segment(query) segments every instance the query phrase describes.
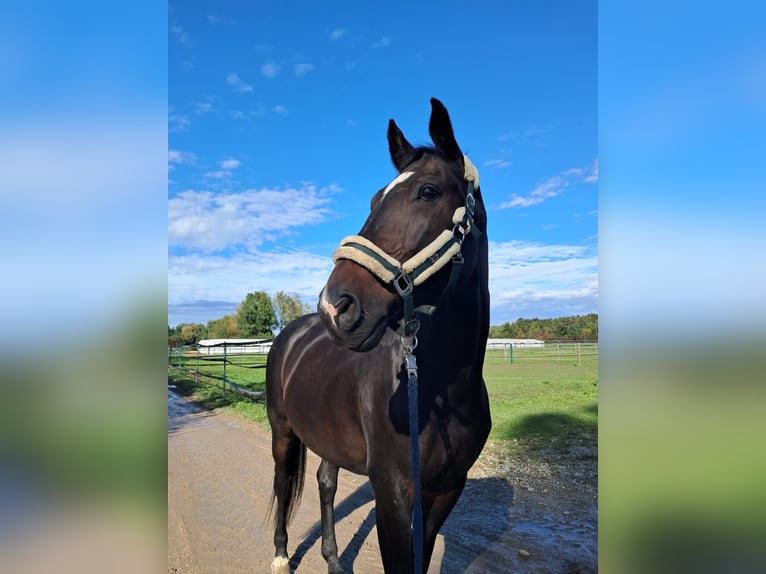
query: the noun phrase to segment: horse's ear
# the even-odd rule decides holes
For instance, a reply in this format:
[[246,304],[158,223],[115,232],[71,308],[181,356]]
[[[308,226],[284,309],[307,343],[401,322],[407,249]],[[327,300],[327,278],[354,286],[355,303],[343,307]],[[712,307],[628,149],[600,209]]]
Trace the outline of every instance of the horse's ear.
[[447,111],[443,104],[436,98],[431,98],[432,111],[429,126],[429,131],[432,139],[437,149],[441,150],[445,155],[451,159],[462,162],[463,154],[456,142],[449,116]]
[[412,153],[414,149],[412,145],[408,142],[392,118],[389,122],[387,135],[390,155],[395,168],[400,172],[411,162]]

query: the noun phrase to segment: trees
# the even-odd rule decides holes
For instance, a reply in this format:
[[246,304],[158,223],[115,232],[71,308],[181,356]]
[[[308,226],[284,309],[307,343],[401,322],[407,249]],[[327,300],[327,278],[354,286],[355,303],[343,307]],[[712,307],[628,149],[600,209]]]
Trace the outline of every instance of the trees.
[[205,325],[194,323],[185,323],[172,327],[168,326],[168,346],[192,345],[205,338],[219,339],[234,338],[269,338],[273,336],[273,330],[277,328],[281,329],[293,320],[312,311],[311,306],[302,302],[299,295],[295,293],[290,295],[280,291],[272,297],[262,291],[248,293],[235,312],[210,321]]
[[241,338],[242,336],[237,321],[237,314],[229,314],[218,319],[212,320],[207,323],[207,334],[208,338],[216,339],[229,338]]
[[185,324],[181,327],[181,336],[185,346],[197,343],[200,339],[204,338],[205,327],[201,324],[197,323],[191,323]]
[[201,339],[206,338],[207,330],[204,325],[197,323],[182,323],[173,328],[168,325],[168,345],[173,347],[196,344]]
[[282,330],[287,324],[301,316],[310,313],[312,310],[310,305],[302,302],[299,295],[296,293],[289,295],[282,291],[278,291],[274,296],[272,300],[277,319],[279,330]]
[[246,338],[250,338],[269,337],[273,336],[272,330],[278,325],[271,300],[267,294],[262,291],[247,293],[247,295],[239,306],[236,314],[237,318],[237,322],[241,335]]
[[530,338],[546,340],[598,340],[598,316],[595,312],[584,316],[573,316],[545,319],[534,318],[530,319],[519,318],[513,323],[507,323],[497,326],[491,326],[489,332],[490,338]]

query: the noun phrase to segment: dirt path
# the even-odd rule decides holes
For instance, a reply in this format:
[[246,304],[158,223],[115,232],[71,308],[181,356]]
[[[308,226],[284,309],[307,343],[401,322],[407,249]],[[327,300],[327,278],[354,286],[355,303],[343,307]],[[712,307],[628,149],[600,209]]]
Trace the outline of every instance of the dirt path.
[[[274,551],[271,528],[263,523],[269,503],[273,473],[269,433],[254,423],[202,410],[169,390],[168,399],[168,574],[269,573]],[[588,574],[596,571],[596,505],[595,486],[577,484],[577,477],[563,483],[546,468],[530,467],[509,482],[508,469],[493,463],[491,451],[472,469],[466,488],[439,535],[428,573],[497,572]],[[336,501],[336,529],[341,562],[348,571],[362,574],[382,572],[375,529],[374,495],[367,479],[341,470]],[[320,460],[309,452],[306,482],[302,503],[288,532],[293,573],[326,573],[326,564],[320,554],[319,503],[314,475]]]

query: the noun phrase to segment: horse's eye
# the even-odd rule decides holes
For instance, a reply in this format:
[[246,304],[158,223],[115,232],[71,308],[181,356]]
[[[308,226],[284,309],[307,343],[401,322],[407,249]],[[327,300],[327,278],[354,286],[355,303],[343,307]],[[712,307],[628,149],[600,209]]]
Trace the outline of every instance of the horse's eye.
[[437,199],[440,195],[437,189],[429,185],[423,185],[418,192],[418,199],[424,201],[433,201]]

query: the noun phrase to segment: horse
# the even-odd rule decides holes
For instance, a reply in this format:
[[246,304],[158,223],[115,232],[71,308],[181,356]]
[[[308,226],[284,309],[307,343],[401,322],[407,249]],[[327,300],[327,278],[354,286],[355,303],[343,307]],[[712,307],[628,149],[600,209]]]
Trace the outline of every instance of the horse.
[[331,574],[342,572],[335,536],[333,511],[339,468],[368,477],[374,493],[376,530],[385,573],[427,572],[437,534],[462,492],[470,469],[483,448],[491,427],[489,401],[482,373],[489,323],[487,216],[479,186],[478,171],[458,147],[447,110],[440,101],[432,97],[429,132],[434,145],[413,147],[393,120],[389,120],[387,138],[391,160],[399,175],[372,197],[370,213],[358,235],[345,238],[333,256],[335,265],[319,296],[317,311],[293,321],[275,338],[266,365],[266,399],[275,468],[270,514],[273,514],[275,554],[271,572],[290,574],[286,527],[299,502],[304,483],[306,448],[322,458],[317,473],[320,497],[322,536],[321,551]]

